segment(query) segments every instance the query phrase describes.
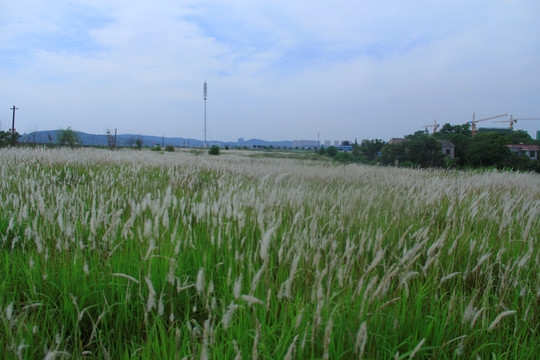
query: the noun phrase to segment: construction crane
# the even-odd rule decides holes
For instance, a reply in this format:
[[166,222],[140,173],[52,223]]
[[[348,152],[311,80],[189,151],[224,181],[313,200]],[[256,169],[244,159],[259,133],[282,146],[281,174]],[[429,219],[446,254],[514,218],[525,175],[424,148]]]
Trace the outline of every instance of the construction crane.
[[473,113],[473,118],[471,122],[471,126],[472,136],[475,136],[477,132],[476,124],[479,122],[481,122],[498,118],[506,116],[508,116],[508,114],[504,114],[493,116],[487,118],[479,119],[477,120],[475,117],[475,113]]
[[512,114],[511,116],[510,114],[510,118],[511,119],[507,120],[494,121],[494,123],[509,123],[509,129],[512,130],[513,130],[514,123],[517,123],[517,120],[540,120],[540,118],[513,118]]
[[428,125],[422,125],[422,127],[424,127],[427,131],[427,128],[432,127],[433,127],[433,133],[435,133],[440,125],[438,124],[437,123],[435,118],[434,120],[434,124]]

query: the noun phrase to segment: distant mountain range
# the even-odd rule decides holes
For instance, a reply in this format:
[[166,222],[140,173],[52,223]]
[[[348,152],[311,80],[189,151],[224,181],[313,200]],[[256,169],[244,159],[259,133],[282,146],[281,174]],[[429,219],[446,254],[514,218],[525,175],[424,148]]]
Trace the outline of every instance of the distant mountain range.
[[[152,147],[158,144],[162,146],[172,145],[176,147],[204,147],[204,141],[190,138],[172,137],[163,137],[146,135],[130,134],[118,134],[116,137],[116,146],[132,146],[137,139],[141,139],[144,147]],[[267,141],[259,139],[251,139],[238,142],[208,141],[208,145],[217,145],[221,147],[229,146],[230,147],[244,146],[251,147],[256,146],[293,147],[293,141]],[[33,143],[56,143],[57,133],[61,130],[49,130],[47,131],[38,131],[26,134],[19,141]],[[83,145],[94,146],[108,146],[109,142],[108,134],[92,134],[76,131]],[[115,134],[110,135],[114,141]]]

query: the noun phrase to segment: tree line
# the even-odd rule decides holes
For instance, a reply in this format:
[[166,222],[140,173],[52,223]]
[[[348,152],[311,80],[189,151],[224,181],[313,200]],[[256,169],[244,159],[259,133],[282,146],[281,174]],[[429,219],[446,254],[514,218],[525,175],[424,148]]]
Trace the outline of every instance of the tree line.
[[[402,167],[418,167],[427,168],[431,167],[464,169],[471,168],[493,168],[540,172],[540,161],[530,159],[524,155],[520,156],[512,152],[506,145],[517,144],[540,145],[540,141],[532,139],[526,131],[496,132],[481,132],[472,137],[471,124],[453,125],[448,123],[443,125],[441,130],[433,134],[429,134],[425,131],[420,131],[407,135],[399,142],[390,144],[379,139],[373,140],[363,140],[359,143],[349,144],[352,150],[348,152],[339,152],[337,148],[333,146],[326,148],[322,147],[318,150],[319,154],[328,156],[340,162],[355,162],[385,165],[396,165]],[[447,140],[454,144],[454,159],[443,154],[442,143],[438,140]]]

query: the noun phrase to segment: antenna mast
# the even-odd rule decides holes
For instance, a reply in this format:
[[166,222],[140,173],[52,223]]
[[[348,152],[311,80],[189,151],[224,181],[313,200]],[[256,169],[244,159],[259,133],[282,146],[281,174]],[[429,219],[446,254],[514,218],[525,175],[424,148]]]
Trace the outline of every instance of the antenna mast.
[[207,91],[207,83],[205,80],[203,88],[204,107],[204,147],[207,148],[207,136],[206,117],[206,109]]
[[16,110],[20,109],[18,108],[14,105],[13,106],[11,109],[13,112],[12,122],[12,126],[11,130],[12,136],[14,135],[15,131],[15,114]]

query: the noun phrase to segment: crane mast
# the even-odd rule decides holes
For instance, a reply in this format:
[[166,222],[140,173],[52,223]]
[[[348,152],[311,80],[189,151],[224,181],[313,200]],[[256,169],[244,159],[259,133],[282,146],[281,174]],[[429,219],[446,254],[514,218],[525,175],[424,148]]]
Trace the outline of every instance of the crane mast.
[[477,132],[477,129],[476,124],[479,122],[481,122],[498,118],[506,116],[508,116],[508,114],[504,114],[488,117],[489,118],[477,119],[475,117],[475,113],[473,113],[473,118],[471,122],[471,126],[472,136],[475,136]]
[[435,133],[440,125],[436,122],[436,119],[434,119],[434,124],[426,125],[422,125],[422,127],[424,127],[426,129],[430,127],[434,128],[433,129],[433,133]]

